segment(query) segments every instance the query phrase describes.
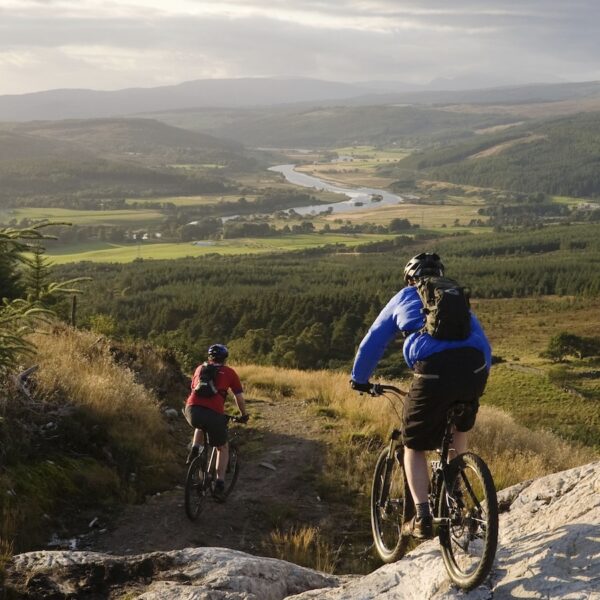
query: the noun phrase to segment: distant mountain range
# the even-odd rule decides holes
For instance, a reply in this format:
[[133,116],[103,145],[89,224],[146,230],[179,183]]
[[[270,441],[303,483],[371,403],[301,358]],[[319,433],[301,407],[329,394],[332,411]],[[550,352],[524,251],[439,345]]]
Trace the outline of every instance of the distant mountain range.
[[469,103],[498,104],[509,103],[547,102],[600,96],[600,82],[541,84],[471,90],[448,90],[449,81],[437,82],[442,90],[434,90],[399,82],[386,82],[378,81],[354,83],[346,83],[296,78],[246,78],[242,79],[217,79],[192,81],[175,85],[150,88],[135,88],[112,91],[99,91],[80,89],[63,89],[17,95],[0,95],[0,121],[54,120],[72,118],[94,118],[197,109],[210,107],[223,108],[261,107],[290,104],[330,104],[379,105],[393,103],[422,104],[446,104]]

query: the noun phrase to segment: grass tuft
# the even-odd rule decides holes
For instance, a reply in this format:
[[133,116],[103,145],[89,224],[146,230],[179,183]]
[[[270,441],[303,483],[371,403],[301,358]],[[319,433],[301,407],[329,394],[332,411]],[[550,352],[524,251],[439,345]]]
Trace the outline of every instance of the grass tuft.
[[284,531],[277,529],[270,534],[271,549],[274,557],[306,567],[316,569],[322,572],[331,573],[335,571],[337,560],[337,553],[323,537],[317,527],[294,526]]

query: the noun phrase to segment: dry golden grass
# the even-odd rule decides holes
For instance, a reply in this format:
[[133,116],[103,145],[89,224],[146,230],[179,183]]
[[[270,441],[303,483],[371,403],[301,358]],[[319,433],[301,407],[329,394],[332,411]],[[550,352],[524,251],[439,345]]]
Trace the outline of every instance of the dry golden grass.
[[9,561],[13,554],[13,543],[11,538],[14,531],[14,527],[12,523],[8,523],[8,515],[2,515],[2,523],[0,523],[0,589],[2,589],[2,584],[4,579],[5,567],[6,563]]
[[[23,461],[19,460],[16,450],[12,450],[13,458],[0,474],[0,580],[3,564],[13,551],[27,550],[44,543],[49,523],[43,518],[45,513],[53,516],[83,507],[113,504],[120,501],[137,499],[149,490],[161,489],[170,484],[178,470],[171,436],[157,400],[151,392],[136,382],[133,372],[114,361],[107,343],[96,335],[56,324],[47,334],[38,333],[29,337],[36,347],[36,354],[32,359],[39,367],[35,375],[35,398],[23,408],[22,415],[16,409],[10,417],[15,423],[30,418],[29,410],[41,415],[60,412],[64,406],[74,407],[73,411],[65,411],[61,422],[65,429],[56,445],[46,445],[41,453],[23,443]],[[74,444],[80,453],[75,457],[64,451],[63,443]]]
[[[366,493],[370,484],[372,463],[377,450],[372,448],[372,441],[387,439],[391,430],[399,426],[400,402],[358,394],[350,389],[347,374],[328,371],[314,371],[310,372],[262,366],[244,366],[239,368],[242,380],[248,384],[249,393],[264,396],[267,390],[273,400],[282,394],[313,402],[332,409],[340,416],[340,426],[336,430],[336,437],[341,443],[332,453],[334,463],[329,466],[343,470],[333,476]],[[482,405],[474,430],[470,436],[470,447],[487,461],[499,489],[516,483],[580,465],[598,458],[592,449],[571,444],[550,432],[529,429],[515,422],[510,415],[498,409]],[[406,388],[407,382],[388,382]]]
[[48,397],[57,396],[72,404],[85,410],[89,417],[101,426],[114,446],[134,463],[142,463],[158,473],[168,468],[174,459],[166,424],[160,413],[157,400],[151,392],[135,381],[133,372],[115,363],[106,344],[98,343],[98,335],[64,327],[50,334],[37,334],[31,337],[37,348],[36,362],[40,365],[36,377],[39,387]]
[[568,442],[548,431],[532,430],[515,422],[511,416],[500,409],[484,406],[480,411],[477,422],[470,439],[472,449],[483,457],[489,465],[498,489],[529,479],[564,470],[587,463],[598,458],[593,449]]
[[312,527],[297,526],[284,531],[277,529],[270,534],[270,541],[272,548],[272,554],[277,558],[310,568],[316,569],[322,572],[334,573],[337,560],[337,554],[332,548],[322,537],[318,528]]

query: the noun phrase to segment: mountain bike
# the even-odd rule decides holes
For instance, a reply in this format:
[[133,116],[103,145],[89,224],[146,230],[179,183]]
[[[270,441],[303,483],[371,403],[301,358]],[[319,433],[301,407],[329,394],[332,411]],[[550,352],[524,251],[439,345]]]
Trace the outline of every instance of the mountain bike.
[[[497,548],[498,532],[498,508],[496,492],[492,476],[485,462],[477,455],[468,451],[448,461],[448,457],[453,439],[453,426],[456,418],[469,409],[468,405],[457,404],[447,412],[447,422],[441,448],[437,450],[438,458],[432,461],[429,500],[433,510],[434,533],[439,537],[442,556],[449,576],[456,585],[465,590],[470,590],[481,584],[491,570]],[[400,430],[393,429],[389,442],[379,455],[374,472],[371,497],[371,522],[375,548],[382,561],[389,563],[399,560],[406,552],[411,536],[403,533],[403,525],[415,515],[415,508],[403,467],[404,448],[402,444]],[[374,396],[393,394],[400,401],[406,392],[394,386],[374,384],[370,393]]]
[[[201,512],[206,498],[214,496],[214,488],[217,477],[216,470],[217,448],[209,445],[207,433],[203,428],[203,436],[204,442],[198,454],[192,461],[188,468],[184,492],[185,496],[184,506],[186,514],[190,520],[195,521]],[[224,498],[229,496],[238,478],[240,465],[239,456],[239,449],[237,441],[238,435],[235,431],[229,438],[229,458],[225,478]],[[240,417],[225,415],[228,422],[243,422]]]

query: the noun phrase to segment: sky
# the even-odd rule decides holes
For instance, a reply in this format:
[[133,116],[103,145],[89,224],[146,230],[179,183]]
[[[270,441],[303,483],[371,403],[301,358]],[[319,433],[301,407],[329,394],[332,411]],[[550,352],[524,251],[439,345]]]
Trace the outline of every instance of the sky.
[[174,84],[195,79],[286,76],[353,82],[379,80],[424,85],[434,80],[451,79],[456,87],[472,87],[514,83],[600,80],[600,2],[596,0],[297,0],[121,0],[0,0],[0,94],[15,94],[60,88],[120,89]]

